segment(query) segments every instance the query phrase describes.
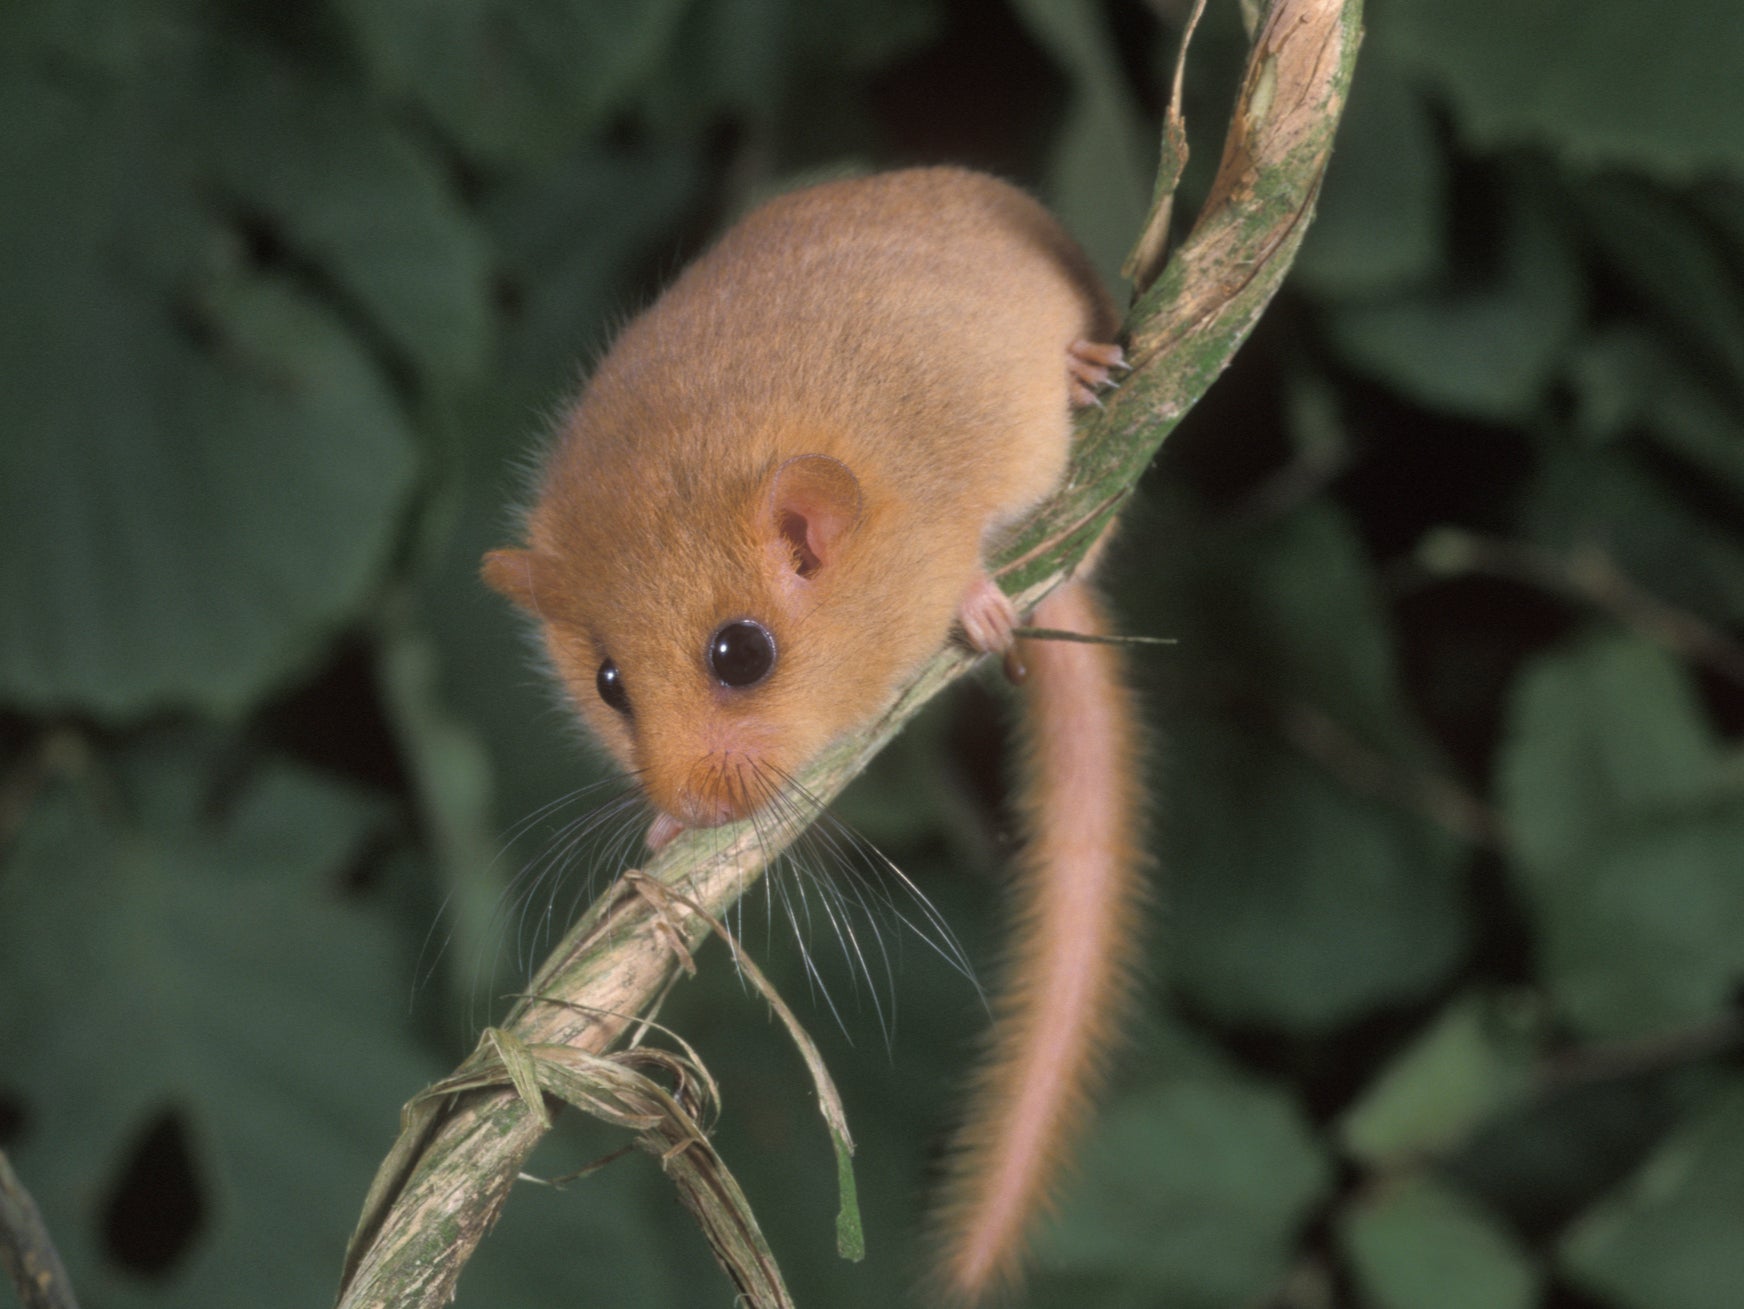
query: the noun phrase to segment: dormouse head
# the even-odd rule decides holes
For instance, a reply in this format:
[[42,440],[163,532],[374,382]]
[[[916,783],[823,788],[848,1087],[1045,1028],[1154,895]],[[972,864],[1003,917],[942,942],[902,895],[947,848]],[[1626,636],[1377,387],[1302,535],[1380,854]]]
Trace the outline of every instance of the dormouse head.
[[665,836],[684,826],[711,826],[745,816],[763,805],[846,724],[817,706],[830,703],[841,674],[837,645],[817,638],[842,600],[856,535],[867,509],[860,482],[845,464],[827,455],[805,453],[748,476],[727,507],[685,494],[683,484],[617,495],[598,487],[566,486],[555,472],[529,518],[529,547],[489,552],[482,567],[485,581],[539,620],[548,655],[582,719],[647,793],[661,815],[654,830]]

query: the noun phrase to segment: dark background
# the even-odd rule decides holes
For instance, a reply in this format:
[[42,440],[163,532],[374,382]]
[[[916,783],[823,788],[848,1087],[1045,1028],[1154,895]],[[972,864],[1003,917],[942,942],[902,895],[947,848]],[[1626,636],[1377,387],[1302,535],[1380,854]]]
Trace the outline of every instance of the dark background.
[[[992,168],[1043,193],[1113,271],[1141,218],[1180,9],[1125,0],[311,0],[11,0],[0,22],[0,1141],[44,1206],[87,1306],[316,1306],[330,1299],[345,1240],[404,1100],[457,1062],[588,891],[590,860],[562,842],[596,772],[475,562],[509,537],[527,458],[610,329],[755,197],[822,170],[948,159]],[[1744,1295],[1744,1102],[1735,1013],[1744,960],[1744,232],[1744,12],[1732,0],[1377,3],[1318,220],[1286,291],[1147,476],[1108,575],[1126,627],[1181,642],[1138,661],[1152,724],[1159,875],[1144,1006],[1032,1286],[1037,1306],[1720,1309]],[[833,1256],[834,1166],[801,1063],[717,949],[661,1015],[700,1049],[726,1100],[718,1137],[803,1305],[894,1305],[912,1283],[930,1178],[982,1020],[973,991],[904,927],[863,914],[901,961],[891,976],[857,977],[827,931],[801,949],[755,894],[744,936],[823,1044],[855,1130],[870,1257],[856,1267]],[[732,1296],[653,1161],[638,1154],[559,1191],[523,1186],[460,1285],[460,1305],[726,1306]],[[986,974],[997,957],[1002,689],[988,678],[932,711],[838,807],[927,891]],[[1193,51],[1187,214],[1214,161],[1243,43],[1235,5],[1218,0]],[[561,1174],[617,1143],[571,1123],[535,1164]]]

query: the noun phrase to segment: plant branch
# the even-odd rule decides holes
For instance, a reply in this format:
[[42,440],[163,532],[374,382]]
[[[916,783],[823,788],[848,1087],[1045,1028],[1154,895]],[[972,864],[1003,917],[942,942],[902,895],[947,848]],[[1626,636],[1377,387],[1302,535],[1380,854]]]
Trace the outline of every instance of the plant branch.
[[0,1151],[0,1269],[8,1273],[23,1309],[77,1309],[77,1303],[64,1267],[33,1200],[12,1169],[4,1153]]
[[[1283,280],[1312,212],[1360,41],[1360,0],[1272,0],[1261,18],[1213,189],[1193,229],[1135,305],[1129,324],[1130,373],[1121,388],[1082,422],[1068,481],[1000,554],[995,572],[1025,611],[1068,576],[1119,509],[1164,438],[1228,364]],[[350,1250],[339,1302],[341,1309],[446,1305],[466,1260],[500,1213],[517,1173],[544,1130],[542,1118],[507,1081],[493,1089],[460,1091],[404,1120],[405,1130],[375,1179]],[[526,1047],[564,1045],[599,1055],[611,1050],[656,1002],[680,958],[699,948],[710,927],[798,830],[775,832],[766,818],[760,833],[749,825],[682,834],[643,870],[701,912],[654,904],[621,884],[591,909],[550,958],[503,1026]],[[802,779],[810,795],[825,803],[844,787],[923,704],[970,668],[972,657],[952,646],[923,667],[881,719],[834,746]]]

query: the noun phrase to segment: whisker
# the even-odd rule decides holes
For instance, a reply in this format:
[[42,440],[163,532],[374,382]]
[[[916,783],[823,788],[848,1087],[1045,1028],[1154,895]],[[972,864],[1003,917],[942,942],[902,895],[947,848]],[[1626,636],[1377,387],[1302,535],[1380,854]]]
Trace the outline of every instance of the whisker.
[[[469,1021],[477,1026],[479,997],[486,991],[485,980],[503,972],[505,952],[512,948],[514,970],[530,980],[543,946],[569,925],[598,882],[600,848],[621,845],[625,829],[633,830],[644,804],[639,787],[620,775],[586,787],[541,807],[513,827],[498,855],[498,860],[544,818],[550,818],[564,803],[572,803],[605,787],[615,787],[616,793],[560,825],[543,840],[540,848],[504,886],[490,920],[492,929],[481,942],[472,975]],[[563,912],[559,913],[560,893],[572,879],[578,882]],[[577,866],[590,849],[593,853],[583,877],[575,879]],[[488,939],[494,939],[495,950],[487,948]]]
[[[829,865],[846,875],[846,886],[841,886],[832,878],[819,878],[820,893],[835,899],[845,917],[850,910],[849,896],[869,920],[876,922],[880,917],[879,908],[868,897],[866,879],[858,872],[828,829],[815,824],[805,832],[802,839],[806,848],[820,847],[827,853]],[[894,991],[896,972],[886,934],[879,930],[873,936],[887,985]],[[860,964],[876,1003],[877,988],[872,982],[870,961],[861,952]],[[854,946],[859,954],[859,943],[856,935]]]
[[[853,1043],[853,1030],[816,952],[820,939],[834,939],[857,1009],[869,1004],[887,1049],[895,1039],[897,979],[905,932],[911,932],[951,969],[970,982],[985,1006],[986,997],[960,942],[942,914],[901,868],[786,771],[759,761],[715,759],[712,784],[748,817],[765,869],[764,936],[774,942],[778,920],[795,942],[809,993],[821,1001],[846,1039]],[[489,867],[493,868],[530,833],[592,796],[599,802],[557,823],[502,891],[488,922],[496,927],[494,953],[484,943],[493,933],[483,932],[472,975],[473,1023],[485,976],[497,976],[511,947],[514,969],[529,980],[545,947],[573,922],[602,882],[641,860],[646,799],[636,777],[619,777],[588,784],[540,806],[508,829]],[[724,917],[735,938],[744,943],[748,910],[741,895]],[[723,858],[728,847],[722,829],[714,829],[712,858]],[[444,942],[425,972],[432,976],[448,943]],[[604,786],[617,790],[600,798]]]
[[[814,1001],[820,997],[847,1041],[852,1045],[852,1032],[817,964],[814,954],[810,947],[810,929],[809,902],[805,902],[807,907],[807,926],[803,927],[795,910],[786,879],[771,879],[768,893],[772,900],[779,894],[783,910],[798,944],[801,963]],[[776,870],[772,864],[766,872],[772,875]],[[798,889],[803,889],[803,880],[795,883]]]
[[577,919],[585,905],[598,896],[602,872],[613,878],[631,863],[630,854],[643,829],[640,817],[644,808],[639,795],[627,795],[614,802],[589,836],[603,832],[597,839],[588,841],[592,852],[581,876],[568,878],[574,887],[561,915],[553,920],[549,906],[547,913],[546,934],[548,940],[553,928],[560,933]]
[[[624,812],[633,801],[627,796],[619,796],[567,826],[547,849],[536,866],[540,868],[529,890],[536,893],[541,885],[549,886],[543,911],[532,934],[526,932],[527,915],[537,895],[529,895],[524,905],[517,937],[516,969],[525,975],[531,971],[533,956],[549,943],[557,923],[557,897],[577,853],[584,848],[600,830]],[[580,889],[584,893],[591,887],[591,875]],[[572,900],[569,913],[574,913],[575,904]]]
[[[858,977],[865,977],[867,992],[885,1044],[888,1049],[894,1038],[893,1014],[888,1016],[880,999],[881,988],[874,981],[871,963],[862,946],[860,934],[853,928],[850,904],[827,875],[802,880],[801,885],[808,881],[817,889],[820,908],[845,952],[857,967],[849,969],[849,979],[858,995]],[[885,979],[893,996],[895,980],[882,932],[874,932],[873,937],[884,966]],[[870,909],[863,897],[855,896],[862,911]]]
[[[451,887],[438,906],[414,963],[412,989],[408,1001],[409,1008],[415,1003],[417,994],[428,986],[453,940],[454,929],[450,926],[431,955],[431,943],[437,939],[440,926],[452,907],[460,888]],[[579,800],[592,791],[613,783],[616,779],[604,778],[577,788],[543,804],[521,819],[501,838],[491,860],[478,875],[487,878],[516,840],[537,822],[562,808]]]
[[[752,803],[751,828],[766,861],[765,931],[772,935],[776,914],[784,920],[799,949],[808,990],[820,997],[849,1041],[853,1037],[815,952],[820,932],[833,936],[848,967],[847,981],[858,998],[862,982],[887,1049],[894,1041],[896,980],[902,933],[888,934],[883,925],[890,922],[914,932],[982,993],[964,952],[941,915],[898,867],[851,827],[834,818],[816,797],[778,768],[766,765],[735,774],[742,798]],[[889,886],[892,881],[922,908],[918,915],[905,914],[897,905]],[[734,914],[741,939],[745,910],[741,899]],[[874,928],[870,944],[862,935],[861,923]],[[778,841],[787,843],[779,855],[772,853]]]
[[[971,984],[986,1007],[986,994],[960,941],[946,919],[915,882],[867,838],[832,812],[792,775],[780,774],[790,794],[804,799],[818,816],[810,830],[839,851],[835,839],[838,835],[855,857],[845,858],[840,868],[862,888],[872,892],[885,909],[955,972]],[[920,914],[920,923],[899,908],[889,888],[897,887]]]

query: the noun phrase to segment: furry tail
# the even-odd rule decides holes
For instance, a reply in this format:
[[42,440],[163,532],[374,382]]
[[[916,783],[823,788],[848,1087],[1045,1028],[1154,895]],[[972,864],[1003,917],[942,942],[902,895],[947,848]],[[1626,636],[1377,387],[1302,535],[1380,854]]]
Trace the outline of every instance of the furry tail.
[[[943,1242],[936,1278],[944,1295],[970,1304],[1017,1278],[1031,1221],[1049,1205],[1060,1168],[1075,1143],[1120,1025],[1138,942],[1143,897],[1139,845],[1140,788],[1137,731],[1119,650],[1105,645],[1032,640],[1022,650],[1028,671],[1022,806],[1027,838],[1017,885],[1016,925],[1004,992],[997,1003],[990,1054],[977,1076],[969,1121],[955,1143],[940,1214]],[[1050,595],[1035,612],[1035,625],[1099,634],[1105,629],[1097,601],[1083,583],[1074,581]]]

